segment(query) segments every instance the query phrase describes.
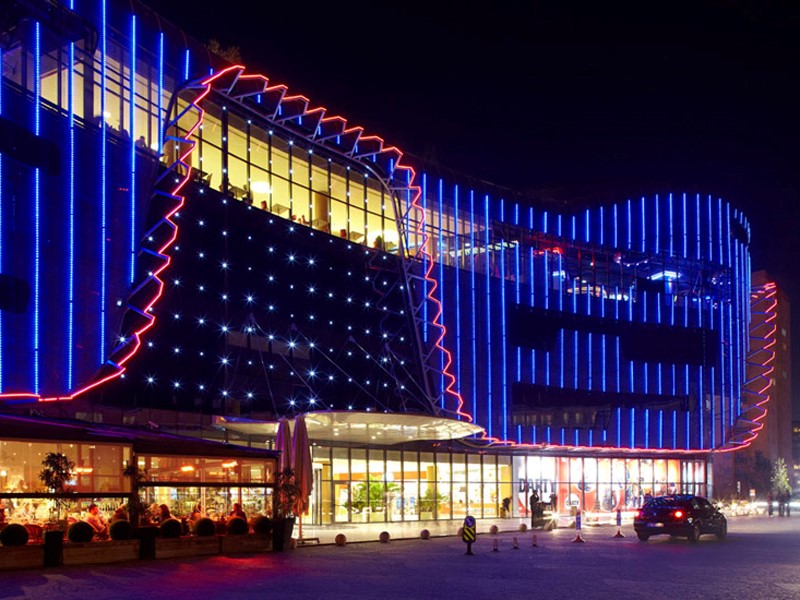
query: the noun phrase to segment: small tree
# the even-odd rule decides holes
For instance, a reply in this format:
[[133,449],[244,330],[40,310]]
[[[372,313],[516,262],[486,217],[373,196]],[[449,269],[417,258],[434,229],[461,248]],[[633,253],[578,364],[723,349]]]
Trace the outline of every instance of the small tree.
[[771,479],[771,486],[773,494],[779,497],[783,495],[791,492],[791,488],[787,468],[783,458],[779,457],[773,463]]
[[217,39],[211,38],[205,47],[211,52],[222,58],[232,64],[241,64],[242,60],[240,48],[237,46],[223,47]]
[[131,494],[128,503],[128,511],[131,524],[135,527],[139,526],[142,518],[146,510],[146,506],[141,497],[141,489],[147,480],[147,475],[146,470],[140,468],[134,463],[130,461],[123,470],[123,475],[130,478],[131,482]]
[[39,480],[43,482],[47,491],[55,495],[53,499],[53,507],[55,510],[55,521],[61,520],[61,509],[67,504],[66,500],[61,495],[71,490],[67,484],[72,478],[75,467],[75,463],[62,453],[51,452],[46,454],[44,459],[41,463],[43,467],[39,474]]

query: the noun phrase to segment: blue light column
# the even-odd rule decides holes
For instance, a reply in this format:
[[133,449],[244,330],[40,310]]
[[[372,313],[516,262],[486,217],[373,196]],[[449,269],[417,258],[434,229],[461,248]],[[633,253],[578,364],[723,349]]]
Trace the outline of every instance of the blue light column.
[[[34,234],[34,326],[33,334],[34,360],[33,370],[34,382],[34,393],[39,394],[40,352],[39,324],[40,312],[40,225],[41,221],[40,204],[40,170],[37,166],[34,171],[34,217],[35,221]],[[40,134],[41,54],[41,43],[40,23],[36,20],[35,24],[34,59],[34,134],[38,138]]]
[[136,61],[137,39],[136,16],[132,14],[131,18],[130,63],[130,100],[129,104],[130,136],[130,252],[129,283],[133,284],[135,275],[135,262],[137,237],[136,228],[136,122],[136,92]]

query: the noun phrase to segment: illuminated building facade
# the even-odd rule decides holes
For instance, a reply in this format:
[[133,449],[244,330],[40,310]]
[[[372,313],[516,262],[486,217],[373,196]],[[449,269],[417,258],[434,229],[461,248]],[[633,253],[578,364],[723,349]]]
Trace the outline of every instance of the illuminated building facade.
[[[748,444],[753,425],[743,418],[757,399],[745,389],[750,317],[749,225],[744,215],[725,201],[708,195],[668,193],[564,210],[457,177],[441,179],[381,140],[257,73],[223,63],[144,6],[105,0],[64,2],[18,1],[3,25],[0,170],[0,263],[5,293],[0,318],[0,396],[9,402],[89,400],[103,404],[223,414],[233,435],[254,425],[234,417],[266,422],[303,413],[361,414],[331,420],[315,451],[319,484],[313,504],[316,521],[451,518],[479,509],[481,516],[498,515],[502,498],[517,496],[513,511],[524,510],[529,489],[558,494],[559,510],[635,507],[644,495],[678,489],[711,493],[710,456]],[[379,442],[404,417],[429,416],[435,433],[416,433],[392,447]],[[371,440],[337,434],[368,422],[378,431]],[[388,414],[382,429],[375,414]]]

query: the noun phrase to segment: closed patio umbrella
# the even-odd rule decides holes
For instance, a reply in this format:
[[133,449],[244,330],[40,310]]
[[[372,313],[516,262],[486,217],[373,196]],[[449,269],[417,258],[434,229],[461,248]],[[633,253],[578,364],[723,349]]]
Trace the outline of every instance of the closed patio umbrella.
[[293,463],[292,440],[288,419],[281,419],[279,422],[275,442],[275,449],[280,451],[280,456],[278,466],[280,473],[287,468],[291,468]]
[[309,504],[309,498],[313,484],[313,470],[311,452],[307,429],[304,416],[300,416],[294,421],[293,456],[296,481],[300,489],[300,493],[295,511],[299,518],[299,541],[303,540],[302,533],[302,514],[308,510]]

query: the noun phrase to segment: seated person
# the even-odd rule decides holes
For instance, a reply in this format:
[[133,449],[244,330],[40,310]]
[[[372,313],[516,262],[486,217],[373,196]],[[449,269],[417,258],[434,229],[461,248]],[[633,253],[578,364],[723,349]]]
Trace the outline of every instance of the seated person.
[[199,520],[205,516],[202,506],[198,503],[199,504],[195,505],[187,520],[191,530],[193,530],[195,525]]
[[95,539],[102,540],[108,539],[109,535],[109,526],[104,516],[100,512],[99,507],[93,503],[89,507],[89,515],[85,521],[91,525],[95,532]]
[[122,520],[127,521],[129,520],[129,516],[127,506],[123,504],[116,509],[111,519],[111,523]]
[[168,507],[166,504],[161,504],[158,508],[158,518],[157,522],[162,523],[171,518],[172,516]]
[[247,520],[246,514],[242,509],[240,503],[234,503],[233,508],[230,514],[231,518],[235,517],[239,517],[243,519]]

